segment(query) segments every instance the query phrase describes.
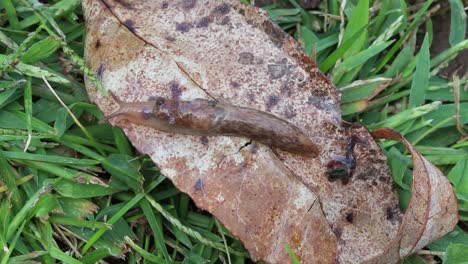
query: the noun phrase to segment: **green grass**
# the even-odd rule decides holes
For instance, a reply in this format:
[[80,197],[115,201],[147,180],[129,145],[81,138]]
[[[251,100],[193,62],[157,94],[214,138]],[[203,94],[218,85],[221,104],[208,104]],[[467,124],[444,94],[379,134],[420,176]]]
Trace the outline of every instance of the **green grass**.
[[[97,107],[89,103],[83,82],[83,75],[94,76],[84,67],[83,56],[84,24],[79,0],[48,1],[49,5],[39,5],[33,0],[0,0],[0,249],[0,264],[35,260],[42,263],[94,263],[112,256],[126,255],[127,263],[198,263],[209,262],[242,263],[249,262],[248,254],[239,242],[214,218],[198,210],[188,196],[178,191],[159,171],[147,156],[138,156],[120,129],[96,122],[103,117]],[[424,5],[411,6],[405,1],[380,1],[381,5],[369,15],[369,8],[374,1],[349,1],[341,13],[338,0],[323,1],[318,9],[311,12],[301,9],[295,0],[290,0],[292,8],[274,6],[265,7],[273,19],[301,42],[307,52],[343,93],[342,107],[344,120],[363,123],[369,130],[385,126],[397,129],[411,141],[424,156],[438,166],[451,179],[460,203],[461,227],[465,228],[468,217],[468,144],[467,140],[468,106],[467,79],[437,77],[438,73],[461,51],[468,48],[468,42],[465,38],[466,23],[461,0],[450,0],[452,25],[450,33],[450,49],[431,57],[428,51],[433,41],[432,22],[427,16],[436,3],[427,0]],[[403,209],[408,202],[411,176],[411,160],[401,145],[386,141],[384,145]],[[459,263],[468,245],[468,234],[458,226],[455,231],[426,247],[446,263]],[[78,119],[74,120],[43,81],[43,76],[50,82],[58,96]],[[405,263],[423,263],[421,257],[413,256]],[[416,41],[417,32],[421,42]]]

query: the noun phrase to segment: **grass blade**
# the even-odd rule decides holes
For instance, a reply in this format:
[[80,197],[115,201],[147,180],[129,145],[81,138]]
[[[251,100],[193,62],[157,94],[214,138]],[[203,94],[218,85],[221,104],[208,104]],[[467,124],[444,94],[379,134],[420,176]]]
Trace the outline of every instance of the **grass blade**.
[[420,10],[419,10],[414,19],[403,36],[395,43],[376,69],[373,73],[374,74],[380,71],[390,60],[398,50],[410,34],[416,27],[419,23],[422,17],[433,2],[432,0],[428,0]]
[[354,42],[354,38],[357,38],[365,34],[365,30],[367,29],[367,26],[364,26],[354,33],[352,37],[351,38],[344,42],[332,53],[319,65],[319,69],[323,72],[326,72],[332,68],[338,60],[339,59],[353,46]]
[[418,61],[417,63],[415,75],[413,79],[410,92],[409,103],[410,107],[416,107],[420,106],[424,103],[425,97],[427,90],[428,85],[429,87],[430,68],[430,64],[429,41],[428,34],[426,34],[418,56]]
[[452,46],[465,40],[466,26],[466,15],[463,4],[461,0],[449,0],[451,11],[451,18],[449,42],[451,46]]

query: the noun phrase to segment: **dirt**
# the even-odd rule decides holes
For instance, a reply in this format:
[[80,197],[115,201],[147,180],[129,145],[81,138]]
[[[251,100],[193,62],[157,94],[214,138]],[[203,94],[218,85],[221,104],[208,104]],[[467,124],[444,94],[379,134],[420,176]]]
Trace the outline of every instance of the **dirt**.
[[[450,11],[448,1],[447,3],[443,3],[441,10],[436,16],[432,17],[433,31],[433,42],[431,48],[431,58],[442,52],[450,47],[449,41],[450,27]],[[465,75],[468,71],[466,63],[468,60],[468,50],[464,50],[453,60],[451,62],[448,67],[441,71],[439,75],[443,77],[449,77],[457,71],[459,76]]]

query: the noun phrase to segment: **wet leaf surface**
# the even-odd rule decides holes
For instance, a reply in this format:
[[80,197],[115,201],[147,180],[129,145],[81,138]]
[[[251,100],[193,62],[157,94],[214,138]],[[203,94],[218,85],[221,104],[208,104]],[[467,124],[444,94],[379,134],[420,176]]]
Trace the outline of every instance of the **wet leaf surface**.
[[[270,263],[284,263],[292,261],[283,245],[287,244],[302,263],[340,263],[384,260],[392,263],[420,248],[437,237],[451,230],[457,220],[456,201],[444,176],[416,152],[412,152],[415,165],[414,195],[405,216],[400,212],[397,197],[385,156],[368,131],[360,125],[342,122],[340,110],[340,93],[302,50],[299,44],[269,20],[263,11],[236,1],[194,0],[188,1],[84,0],[83,4],[87,24],[86,59],[89,67],[97,73],[104,87],[126,102],[147,101],[158,96],[180,100],[213,99],[230,104],[266,111],[295,125],[307,134],[320,148],[320,156],[313,158],[273,149],[245,138],[191,136],[167,133],[121,120],[111,120],[112,125],[121,126],[137,150],[150,156],[164,174],[181,190],[190,195],[197,205],[213,214],[235,235],[241,239],[254,260],[264,260]],[[87,86],[90,97],[107,116],[118,107],[115,101],[100,94],[88,79]],[[445,189],[445,194],[435,192]]]

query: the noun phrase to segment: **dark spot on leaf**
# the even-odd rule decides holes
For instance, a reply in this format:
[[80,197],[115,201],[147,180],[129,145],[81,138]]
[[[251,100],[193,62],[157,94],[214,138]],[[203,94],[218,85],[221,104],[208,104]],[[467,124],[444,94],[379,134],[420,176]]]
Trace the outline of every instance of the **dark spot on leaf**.
[[273,79],[278,79],[282,77],[286,74],[287,70],[287,66],[284,64],[269,64],[268,66],[267,64],[269,76]]
[[255,94],[253,92],[249,92],[247,95],[249,100],[252,101],[256,100]]
[[99,49],[102,45],[99,39],[98,39],[95,44],[95,49]]
[[124,21],[123,24],[130,32],[135,33],[135,31],[134,22],[132,20],[128,19]]
[[171,91],[171,97],[176,100],[178,100],[180,97],[182,93],[182,90],[178,83],[174,81],[173,81],[169,83],[169,87]]
[[235,81],[231,81],[230,84],[231,87],[234,88],[239,88],[240,86],[240,84],[239,83]]
[[256,144],[251,144],[250,152],[253,154],[256,154],[258,151],[258,145]]
[[307,103],[311,105],[313,105],[318,108],[320,108],[320,98],[317,97],[317,96],[311,95],[313,96],[309,96]]
[[268,35],[270,39],[276,47],[277,46],[282,46],[283,42],[285,39],[287,35],[279,26],[269,20],[268,20],[263,23],[264,30]]
[[183,33],[187,32],[192,28],[192,24],[188,22],[184,22],[180,23],[177,23],[176,26],[176,30],[181,32]]
[[240,15],[245,16],[245,10],[244,9],[240,9],[239,12]]
[[386,214],[387,212],[387,220],[392,220],[394,218],[394,214],[392,209],[391,207],[387,207]]
[[182,9],[189,10],[195,7],[197,2],[197,0],[185,0],[182,2],[182,6],[184,8]]
[[386,215],[387,220],[393,223],[397,222],[397,223],[401,221],[401,212],[400,208],[398,204],[394,204],[393,206],[388,206],[386,209]]
[[202,191],[204,187],[204,183],[202,179],[198,179],[195,184],[194,187],[195,191]]
[[215,100],[209,100],[208,103],[209,106],[213,108],[217,106],[217,101]]
[[163,9],[169,8],[168,7],[168,2],[167,1],[163,1],[161,7]]
[[116,2],[123,6],[124,8],[129,9],[135,9],[131,6],[130,2],[129,4],[126,0],[115,0],[115,2]]
[[202,18],[197,22],[197,28],[205,28],[209,26],[209,24],[213,22],[213,18],[209,16],[206,16]]
[[287,119],[291,119],[295,117],[297,115],[291,108],[293,107],[289,107],[289,108],[285,110],[284,114]]
[[323,97],[315,95],[310,95],[307,102],[310,105],[312,105],[317,108],[320,109],[328,111],[336,111],[335,106],[331,103],[330,102],[328,97],[326,96]]
[[280,99],[278,96],[269,96],[266,106],[267,110],[269,111],[275,106],[279,103]]
[[242,64],[247,65],[253,64],[254,60],[254,55],[252,53],[248,52],[240,52],[239,55],[238,62]]
[[353,223],[354,217],[353,212],[348,212],[345,217],[347,222],[352,223]]
[[246,162],[242,162],[238,165],[240,165],[239,168],[239,172],[241,172],[247,168],[248,168],[249,164]]
[[286,82],[282,84],[281,89],[281,91],[280,89],[282,95],[284,95],[288,97],[292,95],[292,90],[291,92],[290,83],[288,82]]
[[228,4],[224,3],[220,5],[219,4],[216,8],[215,6],[214,12],[218,14],[224,15],[228,13],[229,13],[231,7]]
[[335,234],[338,238],[340,238],[342,234],[342,229],[338,227],[337,228],[333,228],[335,229],[333,230]]
[[200,142],[204,145],[208,145],[209,141],[208,137],[204,136],[200,137]]
[[381,176],[377,179],[380,179],[378,180],[384,183],[389,183],[390,182],[390,178],[388,177]]
[[97,71],[97,76],[100,81],[102,80],[103,72],[104,74],[106,66],[105,63],[101,63]]
[[230,18],[227,16],[225,17],[224,17],[220,24],[222,25],[226,25],[230,22]]

